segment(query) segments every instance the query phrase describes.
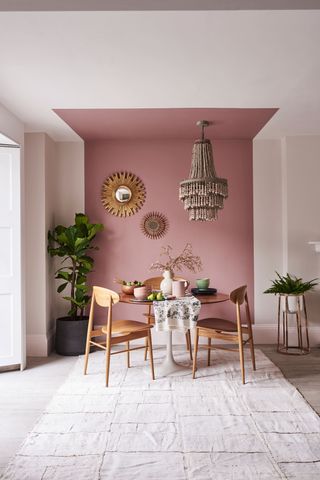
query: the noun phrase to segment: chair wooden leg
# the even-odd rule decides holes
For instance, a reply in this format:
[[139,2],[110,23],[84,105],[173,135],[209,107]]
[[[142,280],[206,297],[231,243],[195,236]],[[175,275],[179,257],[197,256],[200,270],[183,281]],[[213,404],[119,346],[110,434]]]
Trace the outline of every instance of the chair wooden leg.
[[148,352],[148,340],[146,337],[145,342],[145,349],[144,358],[145,362],[147,360]]
[[190,355],[190,359],[191,361],[193,360],[192,353],[192,347],[191,336],[190,329],[188,329],[185,335],[186,339],[187,350],[188,350]]
[[243,342],[241,341],[239,341],[239,351],[240,361],[241,369],[242,379],[242,383],[245,384],[245,376],[244,359]]
[[255,353],[254,349],[254,345],[252,335],[249,341],[250,348],[251,354],[251,358],[252,362],[253,370],[256,370]]
[[188,329],[185,334],[186,344],[187,351],[191,350],[190,349],[189,340],[188,333]]
[[87,335],[86,345],[85,354],[84,371],[84,375],[88,374],[87,373],[88,359],[90,351],[90,334]]
[[[150,305],[148,306],[147,317],[147,323],[150,324],[151,322],[151,317],[152,305]],[[145,362],[147,360],[148,352],[148,340],[146,336],[145,341],[145,351],[144,358]]]
[[210,366],[211,352],[211,339],[212,338],[208,337],[208,358],[207,365]]
[[127,345],[127,367],[130,368],[130,353],[129,349],[130,347],[130,343],[128,340]]
[[155,380],[154,367],[153,356],[152,343],[151,332],[149,329],[148,333],[148,337],[147,338],[150,355],[150,362],[152,375],[152,379]]
[[106,344],[106,387],[108,387],[109,379],[110,361],[110,360],[111,354],[110,356],[111,350],[111,343],[109,338],[108,337]]
[[197,367],[197,353],[198,349],[199,333],[198,328],[196,328],[196,333],[194,349],[193,364],[193,373],[192,378],[195,379],[195,374]]

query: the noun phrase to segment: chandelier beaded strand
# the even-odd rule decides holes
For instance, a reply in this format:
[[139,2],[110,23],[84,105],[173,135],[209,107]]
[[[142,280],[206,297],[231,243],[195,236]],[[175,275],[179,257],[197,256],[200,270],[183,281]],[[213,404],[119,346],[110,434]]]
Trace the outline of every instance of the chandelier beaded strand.
[[228,197],[228,184],[226,179],[217,177],[214,165],[212,146],[210,140],[204,138],[204,128],[208,126],[210,123],[204,120],[196,122],[202,128],[202,135],[201,140],[195,141],[192,153],[192,162],[188,180],[180,182],[179,197],[184,203],[184,209],[189,212],[189,220],[202,221],[211,221],[216,220],[219,209],[223,208],[224,199]]

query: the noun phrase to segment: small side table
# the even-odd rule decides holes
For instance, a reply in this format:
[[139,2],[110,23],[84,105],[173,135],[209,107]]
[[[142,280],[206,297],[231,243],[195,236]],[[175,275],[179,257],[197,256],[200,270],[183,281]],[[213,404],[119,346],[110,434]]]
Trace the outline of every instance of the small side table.
[[[295,355],[301,355],[310,353],[309,337],[308,332],[308,323],[305,296],[303,295],[292,295],[280,294],[278,300],[278,335],[277,350],[279,353]],[[294,319],[297,330],[297,345],[289,345],[289,322],[290,316],[294,316]],[[295,308],[290,308],[289,302],[295,298],[296,304]],[[280,339],[282,336],[282,342]]]

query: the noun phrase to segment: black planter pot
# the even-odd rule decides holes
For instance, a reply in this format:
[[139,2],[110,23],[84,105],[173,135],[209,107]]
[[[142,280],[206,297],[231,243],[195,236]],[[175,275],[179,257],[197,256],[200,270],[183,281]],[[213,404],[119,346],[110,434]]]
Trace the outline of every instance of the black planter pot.
[[87,332],[88,322],[88,318],[89,317],[85,316],[72,321],[69,317],[61,317],[56,320],[55,349],[58,354],[66,356],[74,356],[86,353],[85,352],[85,348]]

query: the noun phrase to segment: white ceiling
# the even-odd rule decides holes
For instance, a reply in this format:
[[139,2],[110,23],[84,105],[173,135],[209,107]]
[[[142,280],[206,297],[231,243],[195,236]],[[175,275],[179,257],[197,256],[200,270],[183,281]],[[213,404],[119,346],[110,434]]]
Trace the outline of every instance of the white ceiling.
[[56,140],[74,140],[79,137],[52,112],[52,108],[206,108],[265,108],[278,107],[279,111],[259,134],[261,138],[278,138],[285,135],[301,135],[320,134],[320,10],[261,11],[95,12],[0,12],[0,102],[25,122],[27,131],[45,131]]

